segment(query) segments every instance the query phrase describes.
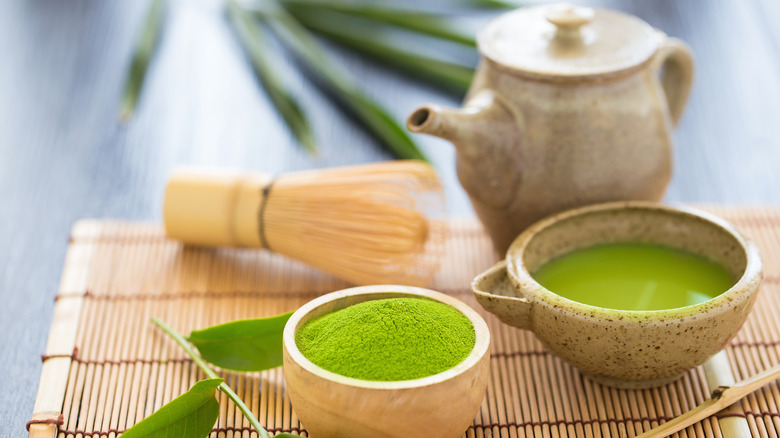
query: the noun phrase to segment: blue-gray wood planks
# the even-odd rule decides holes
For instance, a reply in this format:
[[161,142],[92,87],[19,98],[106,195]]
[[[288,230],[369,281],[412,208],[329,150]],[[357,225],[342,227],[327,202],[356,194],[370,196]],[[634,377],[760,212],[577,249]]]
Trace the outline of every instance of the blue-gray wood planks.
[[[0,2],[0,277],[0,366],[5,380],[0,396],[0,437],[26,437],[24,426],[32,412],[40,371],[40,355],[45,346],[70,226],[81,217],[112,217],[135,220],[160,220],[163,185],[172,166],[183,163],[240,167],[275,172],[359,163],[390,158],[369,135],[335,108],[298,70],[295,62],[285,55],[284,75],[312,118],[322,156],[308,157],[293,141],[253,76],[230,28],[214,2],[173,1],[157,56],[153,59],[136,118],[126,125],[117,123],[117,110],[124,74],[149,1],[13,0]],[[692,45],[696,58],[696,76],[691,100],[676,135],[675,174],[667,196],[668,201],[746,204],[780,204],[780,28],[780,3],[770,0],[748,2],[689,0],[587,2],[628,11]],[[358,84],[401,120],[418,105],[430,102],[457,106],[458,98],[439,92],[335,47],[327,46],[334,59],[358,77]],[[452,217],[473,215],[455,176],[453,148],[444,141],[420,136],[418,140],[437,168],[446,188]],[[475,29],[485,22],[485,14],[467,21]]]

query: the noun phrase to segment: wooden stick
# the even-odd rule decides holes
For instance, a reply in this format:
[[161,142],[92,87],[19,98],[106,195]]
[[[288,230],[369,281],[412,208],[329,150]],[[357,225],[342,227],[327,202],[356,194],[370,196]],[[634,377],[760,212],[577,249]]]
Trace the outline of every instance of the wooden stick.
[[[735,385],[735,379],[725,350],[715,355],[704,364],[704,368],[705,374],[710,391],[714,391],[719,387]],[[730,416],[718,420],[722,432],[725,438],[751,438],[752,436],[747,421],[744,417]],[[726,409],[726,413],[740,413],[739,406],[731,406]]]
[[729,406],[767,384],[780,378],[780,364],[732,386],[721,386],[713,391],[712,397],[697,407],[670,421],[635,438],[661,438],[681,430],[706,418]]

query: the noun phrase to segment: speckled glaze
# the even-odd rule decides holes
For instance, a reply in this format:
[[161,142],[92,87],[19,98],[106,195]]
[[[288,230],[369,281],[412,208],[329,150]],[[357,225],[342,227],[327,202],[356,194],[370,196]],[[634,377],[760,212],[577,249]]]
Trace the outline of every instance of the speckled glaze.
[[[548,349],[598,382],[622,388],[642,388],[660,385],[674,380],[687,370],[702,363],[719,351],[733,338],[745,320],[755,300],[762,277],[762,262],[756,247],[724,220],[699,211],[646,202],[614,202],[575,209],[549,217],[533,225],[516,238],[508,250],[506,259],[474,279],[472,289],[479,303],[505,323],[534,332]],[[630,311],[601,308],[575,302],[555,294],[537,283],[530,274],[552,258],[599,243],[632,242],[660,244],[697,253],[721,264],[733,275],[734,285],[726,292],[701,304],[674,309],[650,311]]]
[[[449,109],[434,105],[423,106],[412,113],[407,122],[408,129],[444,138],[452,142],[457,150],[457,172],[478,216],[485,226],[497,250],[503,253],[519,232],[545,216],[574,207],[595,203],[622,200],[661,200],[670,178],[672,166],[672,129],[680,118],[690,90],[693,68],[691,53],[683,43],[667,36],[638,19],[614,11],[580,8],[593,13],[593,17],[550,18],[550,11],[560,10],[560,5],[545,5],[512,12],[498,18],[478,36],[479,48],[483,56],[462,109]],[[505,47],[543,46],[539,50],[516,54]],[[529,42],[523,37],[528,32],[540,34]],[[591,44],[601,44],[602,50],[588,51]],[[619,58],[609,55],[622,47]],[[522,20],[523,25],[512,26],[515,19]],[[592,27],[595,37],[587,38]],[[501,39],[514,38],[519,41],[505,41]]]

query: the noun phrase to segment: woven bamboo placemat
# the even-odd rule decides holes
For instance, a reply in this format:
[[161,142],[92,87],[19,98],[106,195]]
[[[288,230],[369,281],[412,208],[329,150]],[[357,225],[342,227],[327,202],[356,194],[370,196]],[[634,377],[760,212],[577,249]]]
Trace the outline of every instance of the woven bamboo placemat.
[[[183,352],[148,321],[155,315],[182,332],[235,319],[267,316],[293,310],[315,297],[349,285],[275,254],[256,250],[187,248],[166,239],[159,226],[101,221],[82,221],[74,226],[58,295],[29,436],[34,437],[114,437],[205,377]],[[650,390],[618,390],[594,384],[569,365],[549,354],[531,333],[510,328],[482,310],[472,298],[469,286],[472,277],[499,259],[477,222],[452,222],[445,260],[432,288],[456,296],[481,312],[492,332],[491,378],[483,405],[465,437],[630,437],[683,413],[709,397],[708,374],[713,386],[733,378],[741,380],[780,362],[780,209],[708,208],[729,220],[759,244],[764,258],[766,277],[751,317],[723,354],[709,365],[721,373],[698,367],[673,384]],[[271,433],[285,431],[307,435],[285,395],[282,369],[258,373],[223,373],[226,379]],[[721,437],[726,423],[757,436],[777,437],[780,430],[780,386],[775,382],[743,400],[729,410],[678,433],[680,437]],[[220,394],[221,413],[211,437],[246,437],[257,436],[233,404]]]

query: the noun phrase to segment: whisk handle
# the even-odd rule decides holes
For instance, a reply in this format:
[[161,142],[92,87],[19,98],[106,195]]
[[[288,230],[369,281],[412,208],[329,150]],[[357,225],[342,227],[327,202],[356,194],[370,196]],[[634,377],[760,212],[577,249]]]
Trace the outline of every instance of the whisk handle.
[[265,189],[272,182],[272,176],[268,174],[203,168],[183,167],[174,170],[166,187],[163,210],[164,221],[167,235],[173,239],[180,240],[188,244],[202,246],[229,246],[260,247],[264,246],[259,231],[259,213],[263,202]]

